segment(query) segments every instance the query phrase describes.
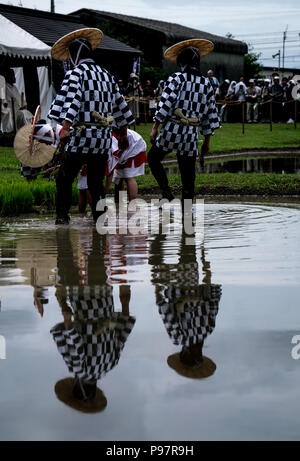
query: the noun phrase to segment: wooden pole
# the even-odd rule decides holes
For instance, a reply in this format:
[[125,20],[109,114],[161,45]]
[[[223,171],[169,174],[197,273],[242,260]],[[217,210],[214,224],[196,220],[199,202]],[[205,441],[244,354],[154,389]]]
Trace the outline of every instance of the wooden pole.
[[272,114],[273,116],[272,109],[272,99],[270,102],[270,130],[272,133]]
[[12,105],[12,113],[13,121],[14,131],[16,134],[16,122],[15,111],[14,100],[12,97],[11,101]]
[[244,102],[241,103],[242,111],[242,134],[245,134],[245,119],[244,106]]

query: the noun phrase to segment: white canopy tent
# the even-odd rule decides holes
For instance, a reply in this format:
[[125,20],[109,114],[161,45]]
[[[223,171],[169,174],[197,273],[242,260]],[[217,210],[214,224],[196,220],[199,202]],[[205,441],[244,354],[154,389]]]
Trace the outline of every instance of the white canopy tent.
[[[0,39],[0,54],[13,58],[32,59],[44,59],[51,58],[50,47],[8,19],[4,16],[0,14],[0,28],[1,32]],[[45,118],[52,100],[52,93],[53,91],[49,84],[48,73],[48,69],[41,60],[41,66],[36,66],[39,83],[40,104],[42,109],[42,116]],[[11,66],[15,73],[16,81],[16,86],[20,94],[23,93],[26,101],[24,77],[23,69],[18,63],[18,67]]]
[[3,54],[14,57],[29,58],[50,58],[50,47],[18,26],[7,18],[0,14],[0,27],[1,31],[0,42],[0,53]]

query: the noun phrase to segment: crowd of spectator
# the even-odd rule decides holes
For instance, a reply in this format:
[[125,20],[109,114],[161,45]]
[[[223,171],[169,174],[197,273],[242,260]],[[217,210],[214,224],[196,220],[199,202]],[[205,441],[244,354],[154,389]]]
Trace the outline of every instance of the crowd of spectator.
[[[241,76],[239,81],[230,81],[227,79],[219,86],[214,85],[214,90],[217,103],[219,108],[219,112],[222,122],[229,122],[240,121],[242,118],[242,112],[238,104],[233,104],[236,102],[244,102],[243,108],[244,112],[244,119],[247,123],[268,122],[272,116],[272,122],[290,123],[294,123],[295,109],[293,102],[292,90],[296,84],[291,78],[283,77],[280,82],[280,75],[273,75],[273,79],[250,79],[247,85],[243,76]],[[208,78],[212,78],[211,71],[209,71]],[[272,106],[270,111],[270,104],[272,101]]]
[[[242,75],[238,81],[225,79],[221,84],[210,69],[206,74],[213,88],[220,116],[222,122],[240,122],[243,118],[246,123],[268,122],[272,116],[272,122],[293,123],[295,116],[295,107],[293,103],[292,91],[296,83],[290,78],[284,77],[280,80],[279,75],[273,74],[272,79],[250,79],[247,83]],[[157,103],[163,91],[164,81],[160,80],[156,86],[148,79],[141,83],[137,74],[131,73],[126,83],[122,80],[118,80],[120,91],[126,98],[136,121],[151,122],[154,115]],[[3,100],[1,109],[2,131],[13,131],[13,120],[19,129],[19,113],[24,114],[21,102],[21,97],[18,92],[18,98],[14,93],[15,108],[15,118],[10,115],[14,112],[8,107],[9,103]],[[15,81],[13,72],[10,68],[7,76],[6,92],[11,88],[16,92]],[[7,95],[7,100],[11,102],[11,95]],[[241,109],[240,102],[244,102],[242,111]],[[270,101],[272,101],[272,109],[270,110]]]
[[[219,112],[222,122],[237,122],[242,121],[242,117],[246,123],[269,122],[271,115],[273,122],[290,123],[294,122],[295,115],[294,100],[292,96],[292,91],[296,83],[290,78],[284,77],[280,79],[279,75],[274,74],[271,79],[251,79],[246,82],[244,76],[240,77],[239,81],[231,81],[226,79],[220,84],[218,80],[214,75],[213,70],[208,70],[207,76],[213,88]],[[142,85],[137,74],[131,73],[128,82],[125,86],[123,79],[118,81],[119,85],[122,94],[129,99],[129,105],[137,120],[146,121],[150,121],[155,109],[155,101],[150,101],[145,110],[145,99],[152,100],[157,100],[161,95],[165,81],[160,80],[157,86],[153,85],[150,80],[145,80]],[[234,103],[245,103],[242,110],[239,104]],[[272,100],[272,108],[270,111],[270,103]],[[142,98],[142,105],[138,100]]]

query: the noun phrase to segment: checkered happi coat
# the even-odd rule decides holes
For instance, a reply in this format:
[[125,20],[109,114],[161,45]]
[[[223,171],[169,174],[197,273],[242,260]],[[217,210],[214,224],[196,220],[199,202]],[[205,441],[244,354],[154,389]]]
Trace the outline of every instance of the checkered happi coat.
[[[220,120],[218,116],[213,89],[208,79],[201,76],[178,72],[171,75],[168,79],[164,87],[163,92],[154,117],[154,120],[163,124],[159,135],[156,141],[156,146],[167,152],[174,152],[183,155],[193,156],[198,154],[198,130],[204,136],[214,134],[214,130],[220,127]],[[198,118],[199,122],[199,126],[188,126],[170,121],[169,118],[178,118],[173,112],[178,108],[181,110],[184,116],[190,118]]]
[[135,322],[135,318],[129,315],[118,312],[113,312],[113,303],[111,286],[102,286],[100,287],[72,287],[68,288],[69,293],[68,298],[74,312],[75,318],[74,327],[69,330],[65,329],[64,323],[60,323],[51,329],[51,333],[56,344],[59,352],[62,356],[70,372],[78,378],[90,381],[98,380],[115,366],[118,362],[126,341],[133,328]]
[[[62,124],[65,119],[71,123],[78,122],[86,122],[90,123],[94,121],[91,114],[94,110],[104,117],[113,116],[118,127],[132,124],[134,119],[130,111],[124,98],[120,93],[118,86],[113,76],[99,66],[92,62],[80,64],[72,70],[66,73],[62,86],[51,106],[47,117],[54,120]],[[86,153],[94,153],[107,154],[111,147],[112,137],[111,128],[105,127],[92,127],[80,131],[76,131],[74,136],[71,136],[70,142],[66,146],[65,150],[69,152]]]
[[189,288],[178,288],[174,286],[165,287],[160,287],[160,293],[158,302],[159,312],[169,336],[174,344],[188,347],[195,344],[203,342],[208,335],[212,333],[215,327],[216,318],[218,311],[219,302],[221,297],[221,285],[201,285],[193,289]]

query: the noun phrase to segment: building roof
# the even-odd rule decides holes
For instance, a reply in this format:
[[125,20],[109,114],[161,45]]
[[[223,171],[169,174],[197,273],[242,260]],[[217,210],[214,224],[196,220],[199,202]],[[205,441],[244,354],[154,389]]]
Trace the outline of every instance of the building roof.
[[[43,42],[51,46],[62,36],[78,29],[87,27],[78,17],[70,15],[64,15],[38,10],[12,6],[8,5],[0,4],[0,13],[18,26]],[[104,35],[103,40],[99,48],[105,50],[129,53],[135,55],[141,55],[140,51],[121,42],[106,35]]]
[[162,34],[171,42],[175,43],[182,40],[194,38],[203,38],[212,41],[215,45],[215,51],[228,51],[234,53],[243,54],[247,53],[248,49],[247,44],[244,42],[216,35],[188,27],[183,26],[179,24],[166,22],[164,21],[138,17],[104,11],[92,10],[83,8],[69,14],[78,16],[90,13],[98,16],[107,20],[112,19],[116,22],[127,23],[139,28],[148,29]]

